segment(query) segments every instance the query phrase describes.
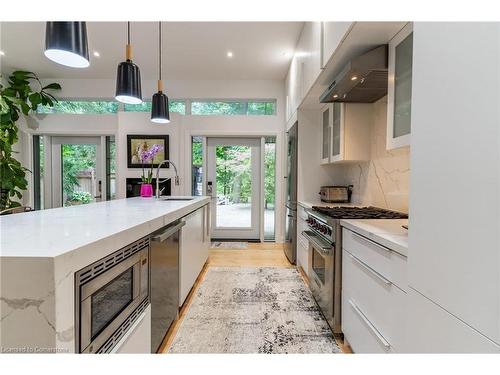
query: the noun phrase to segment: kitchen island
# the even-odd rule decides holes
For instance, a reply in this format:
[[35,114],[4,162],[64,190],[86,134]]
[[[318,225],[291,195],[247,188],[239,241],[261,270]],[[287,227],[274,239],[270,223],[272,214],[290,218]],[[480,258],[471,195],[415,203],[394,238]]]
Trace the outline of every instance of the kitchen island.
[[163,200],[152,198],[131,198],[79,206],[52,209],[1,217],[0,222],[1,299],[0,348],[2,352],[75,352],[75,272],[97,261],[171,223],[209,204],[209,197],[192,197],[188,200]]

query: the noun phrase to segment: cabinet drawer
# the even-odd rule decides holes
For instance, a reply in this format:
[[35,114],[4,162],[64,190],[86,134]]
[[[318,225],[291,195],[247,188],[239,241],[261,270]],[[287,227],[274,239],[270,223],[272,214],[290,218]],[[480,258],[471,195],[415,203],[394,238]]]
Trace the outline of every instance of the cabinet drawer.
[[342,330],[346,339],[355,353],[376,353],[380,354],[389,353],[395,353],[394,348],[387,344],[385,341],[375,329],[368,319],[364,316],[362,311],[350,299],[343,296],[342,303]]
[[371,268],[405,291],[407,290],[407,258],[359,234],[347,229],[343,228],[343,248],[355,256]]
[[355,256],[344,250],[343,253],[343,274],[342,284],[343,298],[348,300],[346,314],[342,313],[343,319],[350,314],[356,313],[349,304],[354,303],[380,334],[392,347],[398,348],[403,346],[405,323],[405,319],[406,293],[401,290],[386,278],[378,273],[360,260]]

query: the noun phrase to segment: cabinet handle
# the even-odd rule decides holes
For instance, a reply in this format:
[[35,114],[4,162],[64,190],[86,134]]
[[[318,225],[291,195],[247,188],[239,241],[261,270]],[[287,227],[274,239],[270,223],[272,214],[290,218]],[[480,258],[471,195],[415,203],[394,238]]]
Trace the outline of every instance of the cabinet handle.
[[380,249],[386,251],[384,252],[392,253],[392,250],[389,249],[383,246],[372,240],[358,234],[354,232],[351,232],[352,235],[358,239],[369,243],[375,246]]
[[382,345],[388,350],[390,346],[389,342],[382,336],[376,328],[368,319],[365,315],[359,308],[352,300],[348,300],[350,304],[353,309],[364,322],[368,327],[375,335]]
[[392,282],[373,269],[367,265],[357,257],[350,253],[348,253],[352,258],[354,260],[361,266],[368,271],[373,275],[379,279],[384,283],[391,286]]

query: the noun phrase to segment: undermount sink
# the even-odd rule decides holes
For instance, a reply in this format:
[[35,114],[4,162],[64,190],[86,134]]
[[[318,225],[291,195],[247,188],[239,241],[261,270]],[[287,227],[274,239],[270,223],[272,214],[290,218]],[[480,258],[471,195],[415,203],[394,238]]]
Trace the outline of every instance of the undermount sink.
[[166,196],[162,196],[158,199],[164,201],[189,201],[195,199],[192,197],[178,197]]

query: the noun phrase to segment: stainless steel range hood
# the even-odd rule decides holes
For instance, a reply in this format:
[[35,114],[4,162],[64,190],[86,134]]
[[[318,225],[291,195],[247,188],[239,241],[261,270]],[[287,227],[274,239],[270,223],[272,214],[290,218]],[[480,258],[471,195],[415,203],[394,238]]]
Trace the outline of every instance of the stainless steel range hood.
[[343,102],[371,103],[381,98],[387,94],[388,74],[388,45],[382,45],[350,61],[320,97],[320,103]]

